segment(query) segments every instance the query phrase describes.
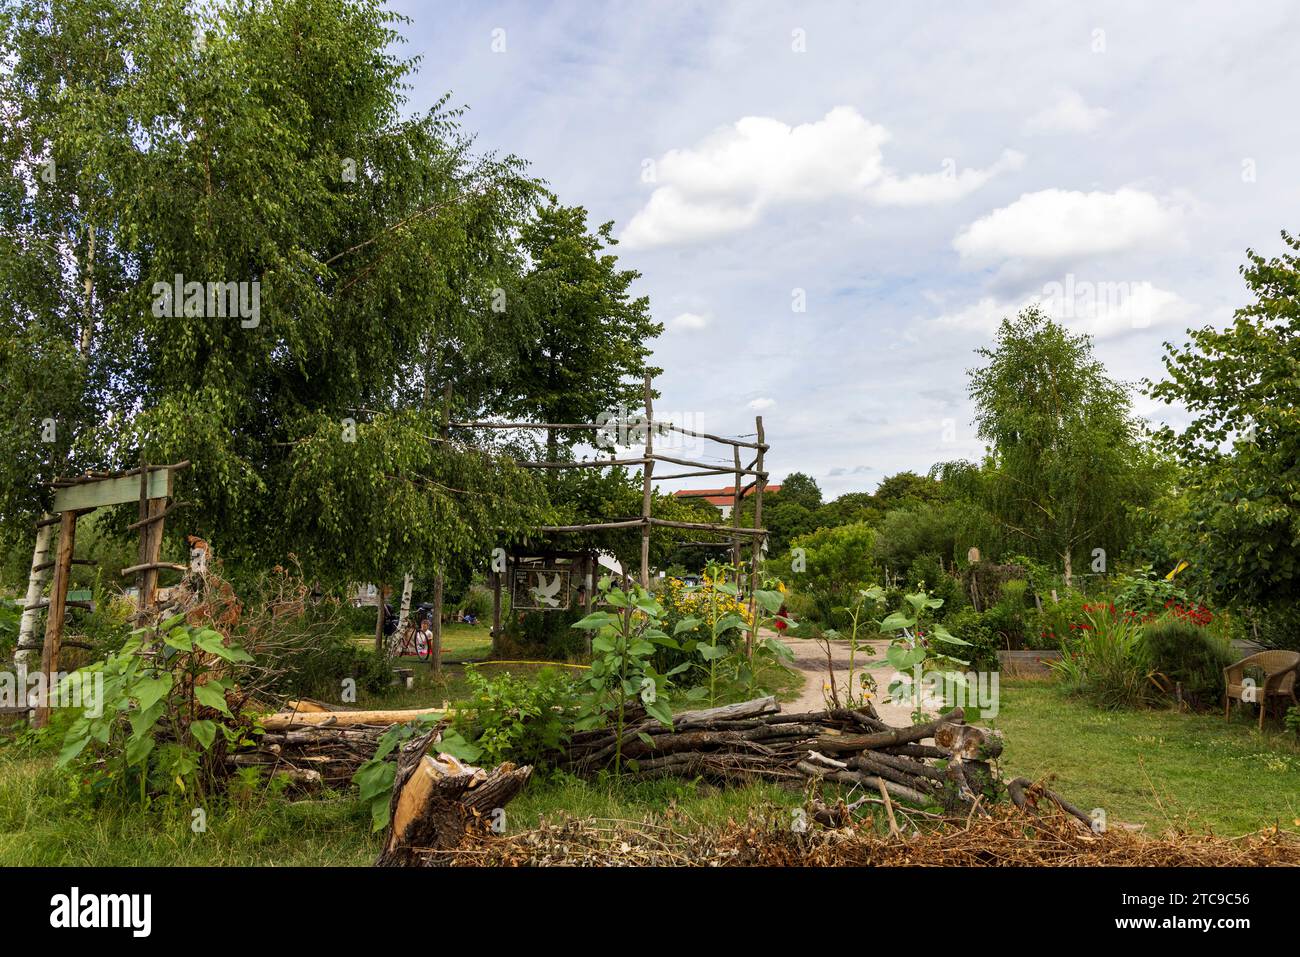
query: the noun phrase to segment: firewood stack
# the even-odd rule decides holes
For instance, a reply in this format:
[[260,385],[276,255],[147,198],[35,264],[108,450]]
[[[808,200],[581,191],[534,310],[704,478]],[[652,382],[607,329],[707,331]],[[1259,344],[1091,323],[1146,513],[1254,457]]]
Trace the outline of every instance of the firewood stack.
[[[910,727],[894,728],[882,722],[873,707],[784,715],[772,696],[732,705],[677,715],[671,729],[638,711],[630,715],[623,736],[623,769],[633,777],[698,776],[720,784],[749,780],[788,782],[821,780],[860,785],[874,792],[883,790],[893,798],[917,805],[941,805],[950,812],[972,807],[980,793],[994,799],[1000,786],[990,762],[1002,752],[1000,734],[965,724],[963,709],[955,708],[935,720]],[[576,734],[569,746],[568,768],[577,773],[590,773],[614,765],[616,734],[608,728]]]

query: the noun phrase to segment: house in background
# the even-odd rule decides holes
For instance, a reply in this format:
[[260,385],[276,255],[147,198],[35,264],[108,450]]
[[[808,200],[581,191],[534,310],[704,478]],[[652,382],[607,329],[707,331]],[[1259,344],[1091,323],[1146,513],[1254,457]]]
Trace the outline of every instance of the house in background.
[[[735,485],[712,489],[687,489],[679,490],[673,493],[675,497],[703,499],[719,509],[723,519],[730,518],[734,502]],[[779,492],[782,487],[778,485],[765,485],[764,490],[765,495],[771,495]],[[751,486],[744,494],[745,499],[751,497],[754,490]]]

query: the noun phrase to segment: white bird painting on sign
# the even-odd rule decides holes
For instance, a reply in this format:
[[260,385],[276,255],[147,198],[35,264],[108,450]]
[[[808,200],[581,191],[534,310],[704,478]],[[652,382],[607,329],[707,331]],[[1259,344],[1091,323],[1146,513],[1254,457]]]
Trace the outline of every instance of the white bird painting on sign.
[[538,585],[530,590],[539,604],[549,607],[558,607],[560,602],[557,596],[562,583],[562,577],[559,573],[555,574],[552,581],[547,585],[545,574],[538,572]]

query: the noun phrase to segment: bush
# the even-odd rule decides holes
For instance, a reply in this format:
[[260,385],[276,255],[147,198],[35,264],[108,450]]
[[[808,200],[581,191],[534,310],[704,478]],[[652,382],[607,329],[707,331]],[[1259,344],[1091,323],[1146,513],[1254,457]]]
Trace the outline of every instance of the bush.
[[1126,610],[1144,614],[1158,614],[1172,605],[1192,606],[1196,603],[1185,589],[1178,583],[1168,580],[1154,571],[1151,566],[1144,566],[1131,573],[1119,576],[1113,603]]
[[1090,603],[1081,591],[1070,589],[1058,593],[1058,601],[1052,602],[1050,594],[1040,597],[1041,609],[1029,613],[1026,631],[1026,647],[1033,649],[1044,649],[1048,650],[1062,648],[1065,642],[1071,635],[1072,627],[1083,619],[1085,606]]
[[[659,646],[653,658],[653,666],[660,674],[667,674],[684,662],[694,666],[700,664],[700,657],[696,651],[697,643],[711,643],[713,623],[733,615],[749,621],[748,607],[735,597],[719,589],[716,585],[722,580],[712,578],[706,569],[703,585],[688,589],[680,580],[668,579],[658,597],[663,609],[662,628],[675,638],[680,647]],[[718,644],[729,649],[737,648],[744,641],[744,634],[740,628],[730,628],[718,635]],[[695,628],[677,632],[678,623],[690,617],[699,621]],[[715,574],[722,575],[715,568]]]
[[1028,585],[1024,580],[1015,579],[1001,583],[1001,597],[997,604],[985,611],[982,622],[994,633],[998,647],[1013,649],[1032,647],[1028,640],[1028,623],[1029,617],[1025,602]]
[[918,557],[909,567],[906,578],[907,584],[914,589],[923,589],[933,596],[941,599],[945,602],[942,607],[945,614],[954,614],[970,604],[963,583],[947,571],[939,557],[929,554]]
[[997,652],[1002,646],[999,633],[985,620],[986,616],[968,607],[948,617],[945,623],[950,633],[970,644],[970,648],[960,648],[957,653],[969,659],[972,667],[986,669],[995,669],[998,663]]
[[1231,647],[1186,615],[1172,613],[1144,626],[1143,637],[1151,667],[1167,693],[1173,694],[1177,684],[1181,684],[1183,698],[1194,707],[1201,708],[1216,704],[1221,698],[1224,690],[1223,671],[1234,659]]
[[552,764],[568,739],[577,702],[577,691],[573,678],[554,668],[543,668],[534,674],[517,677],[503,670],[486,676],[471,664],[465,668],[465,678],[471,689],[471,697],[456,704],[451,733],[445,736],[442,747],[465,760],[497,765],[506,760],[543,767]]
[[1073,623],[1068,637],[1062,639],[1063,658],[1050,664],[1060,674],[1071,692],[1085,695],[1104,707],[1112,709],[1143,705],[1150,699],[1153,689],[1151,664],[1143,637],[1143,622],[1133,613],[1115,612],[1114,606],[1088,605],[1083,608],[1082,621]]
[[459,609],[462,614],[472,615],[481,622],[490,620],[493,602],[492,591],[485,586],[479,584],[475,584],[470,586],[459,603]]

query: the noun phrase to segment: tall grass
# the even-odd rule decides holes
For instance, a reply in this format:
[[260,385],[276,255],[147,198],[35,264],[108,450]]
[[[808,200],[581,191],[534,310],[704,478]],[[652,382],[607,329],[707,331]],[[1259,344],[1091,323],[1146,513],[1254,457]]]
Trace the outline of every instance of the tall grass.
[[1156,688],[1148,648],[1142,637],[1143,624],[1140,618],[1132,613],[1116,612],[1113,606],[1088,605],[1084,607],[1083,621],[1072,624],[1067,635],[1062,641],[1063,658],[1050,664],[1062,677],[1066,690],[1087,696],[1103,707],[1113,709],[1138,707],[1150,701]]

